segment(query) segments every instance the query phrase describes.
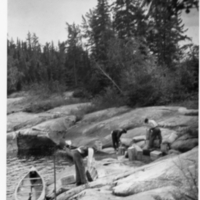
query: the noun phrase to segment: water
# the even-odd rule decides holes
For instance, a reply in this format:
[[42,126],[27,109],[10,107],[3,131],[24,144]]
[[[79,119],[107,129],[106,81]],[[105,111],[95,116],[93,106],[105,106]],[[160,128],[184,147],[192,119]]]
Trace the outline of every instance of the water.
[[[53,156],[18,156],[16,151],[11,153],[7,154],[7,200],[14,200],[13,193],[14,195],[15,188],[22,177],[27,173],[30,168],[34,165],[40,173],[44,178],[46,182],[47,182],[53,178],[54,163]],[[56,163],[56,173],[58,173],[62,171],[69,163],[63,159],[59,159]]]

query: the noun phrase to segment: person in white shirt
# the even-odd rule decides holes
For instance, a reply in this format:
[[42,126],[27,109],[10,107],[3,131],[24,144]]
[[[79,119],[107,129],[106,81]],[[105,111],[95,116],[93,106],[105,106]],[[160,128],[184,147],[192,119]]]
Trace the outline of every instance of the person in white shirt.
[[144,123],[145,123],[149,126],[149,130],[147,130],[146,140],[148,141],[148,146],[147,148],[149,149],[154,148],[154,141],[158,138],[159,143],[158,145],[159,149],[162,142],[162,137],[160,128],[158,126],[157,122],[151,119],[146,118],[144,121]]

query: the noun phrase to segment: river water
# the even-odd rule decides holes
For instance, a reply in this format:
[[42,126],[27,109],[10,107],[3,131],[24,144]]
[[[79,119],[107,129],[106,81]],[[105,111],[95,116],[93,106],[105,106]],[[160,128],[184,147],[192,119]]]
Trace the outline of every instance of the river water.
[[[17,152],[14,152],[7,154],[7,200],[14,200],[13,193],[14,195],[15,188],[22,177],[27,173],[30,168],[34,165],[44,178],[46,182],[47,182],[54,177],[54,161],[53,156],[21,156],[17,155]],[[63,159],[59,159],[56,163],[56,173],[58,173],[64,169],[69,163]]]

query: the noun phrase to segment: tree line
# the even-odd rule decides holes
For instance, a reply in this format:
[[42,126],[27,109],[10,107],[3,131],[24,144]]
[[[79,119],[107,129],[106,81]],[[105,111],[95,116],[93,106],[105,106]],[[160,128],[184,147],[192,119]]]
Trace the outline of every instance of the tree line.
[[198,56],[199,46],[190,44],[191,45],[180,46],[180,42],[191,39],[186,35],[186,30],[181,18],[181,12],[189,13],[191,9],[198,9],[198,0],[184,0],[180,1],[176,0],[116,0],[109,4],[106,0],[97,0],[97,4],[95,8],[89,10],[82,18],[82,22],[80,25],[66,23],[68,36],[64,42],[58,42],[57,46],[53,42],[47,43],[43,46],[39,43],[39,39],[35,33],[28,33],[26,41],[19,41],[7,40],[7,52],[8,56],[7,71],[8,94],[20,90],[44,87],[46,91],[52,92],[61,91],[68,89],[77,89],[77,95],[90,96],[101,96],[108,101],[112,99],[117,103],[122,102],[133,106],[138,104],[143,105],[164,104],[189,98],[198,93]]

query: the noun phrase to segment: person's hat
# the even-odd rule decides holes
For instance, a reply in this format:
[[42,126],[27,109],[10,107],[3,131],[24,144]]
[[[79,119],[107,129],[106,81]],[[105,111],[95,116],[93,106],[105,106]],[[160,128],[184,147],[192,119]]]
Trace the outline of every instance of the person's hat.
[[71,146],[72,144],[71,140],[66,140],[65,143],[66,145]]
[[36,169],[33,165],[29,171],[32,172],[32,171],[36,171]]
[[125,133],[127,133],[127,129],[123,127],[119,129]]

